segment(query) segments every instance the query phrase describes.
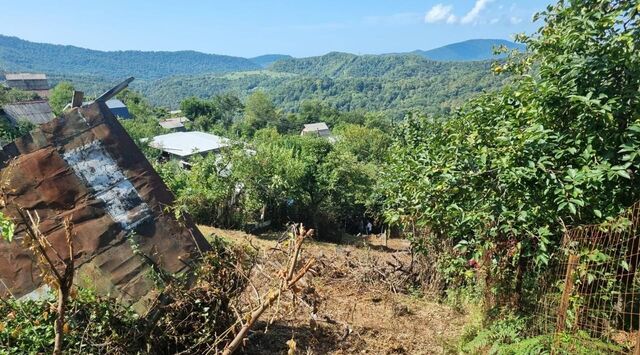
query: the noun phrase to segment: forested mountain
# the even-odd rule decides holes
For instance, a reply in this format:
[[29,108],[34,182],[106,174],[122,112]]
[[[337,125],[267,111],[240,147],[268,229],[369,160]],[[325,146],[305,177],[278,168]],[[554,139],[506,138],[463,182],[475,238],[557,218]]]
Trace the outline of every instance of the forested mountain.
[[121,78],[131,76],[144,79],[155,79],[174,75],[237,71],[259,69],[259,65],[245,58],[201,53],[193,51],[166,52],[122,51],[107,52],[87,49],[71,46],[29,42],[18,38],[0,35],[0,71],[38,71],[50,74],[81,75],[88,75],[106,78]]
[[145,82],[138,82],[135,87],[142,91],[154,103],[176,106],[182,98],[193,96],[206,98],[229,90],[242,97],[257,90],[265,91],[280,108],[296,112],[301,102],[311,99],[319,99],[341,110],[353,110],[384,111],[399,117],[410,109],[432,114],[446,113],[461,102],[476,93],[500,87],[506,78],[493,76],[490,71],[490,62],[470,62],[464,63],[436,62],[414,55],[359,56],[342,53],[331,53],[323,56],[297,59],[292,58],[278,61],[267,70],[219,75],[184,76]]
[[277,61],[268,68],[273,71],[298,74],[308,76],[323,76],[335,78],[372,77],[401,78],[428,77],[446,72],[473,70],[487,67],[483,64],[467,63],[452,63],[432,61],[417,55],[402,54],[376,55],[357,55],[345,53],[333,52],[322,56],[302,58],[294,58]]
[[267,67],[273,63],[279,60],[293,58],[289,55],[277,54],[265,54],[267,55],[256,56],[258,57],[249,58],[249,60],[262,67]]
[[[297,111],[304,100],[319,99],[341,110],[364,110],[385,112],[399,118],[410,110],[433,114],[445,114],[464,100],[479,92],[500,87],[505,79],[498,79],[490,73],[490,61],[478,62],[456,62],[436,61],[414,54],[358,55],[334,52],[322,56],[298,58],[277,54],[271,54],[248,59],[187,51],[177,52],[152,52],[130,51],[106,52],[67,46],[35,43],[0,35],[0,71],[38,71],[47,73],[52,84],[67,80],[89,96],[98,95],[129,75],[137,78],[131,87],[142,92],[156,105],[175,107],[184,99],[191,96],[206,98],[229,91],[243,98],[259,89],[266,92],[280,108],[289,111]],[[466,58],[480,58],[482,45],[469,40],[469,54]],[[450,52],[460,56],[464,46],[451,45]],[[480,40],[488,48],[496,41]]]
[[411,53],[419,55],[432,60],[441,61],[479,61],[499,58],[504,56],[497,56],[493,54],[493,48],[504,45],[509,49],[525,50],[525,46],[521,44],[501,39],[474,39],[456,43],[429,50],[417,50]]

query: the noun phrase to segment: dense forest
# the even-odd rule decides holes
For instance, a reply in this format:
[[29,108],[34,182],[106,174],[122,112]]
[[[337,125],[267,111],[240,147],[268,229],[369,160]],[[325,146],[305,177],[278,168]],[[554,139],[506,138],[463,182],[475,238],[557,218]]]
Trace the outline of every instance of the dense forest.
[[[293,58],[289,55],[277,54],[266,54],[250,58],[246,58],[204,53],[193,51],[170,52],[166,51],[135,51],[131,50],[113,51],[100,51],[65,45],[58,45],[32,42],[0,34],[0,71],[37,71],[49,74],[82,76],[86,75],[106,79],[119,78],[125,76],[133,76],[143,79],[154,79],[177,75],[203,74],[224,72],[253,70],[266,67],[279,60]],[[484,61],[498,58],[493,53],[493,47],[504,45],[510,49],[524,49],[523,45],[500,39],[478,39],[452,44],[426,51],[418,50],[411,53],[397,53],[401,54],[416,54],[432,60],[443,61]]]
[[123,51],[109,52],[99,51],[70,46],[55,45],[29,42],[17,38],[0,35],[0,67],[2,71],[14,71],[43,72],[49,74],[56,74],[97,77],[106,80],[131,76],[138,77],[142,79],[153,79],[182,74],[191,74],[211,72],[225,72],[258,69],[259,65],[245,58],[208,54],[192,51],[168,52]]
[[[523,48],[511,42],[500,40],[478,40],[449,45],[433,50],[433,57],[440,60],[468,60],[481,59],[486,61],[448,62],[431,60],[431,51],[411,54],[365,55],[360,56],[346,53],[330,53],[319,57],[295,58],[284,55],[266,55],[248,59],[189,52],[142,52],[136,51],[102,52],[74,47],[33,43],[10,37],[0,36],[0,69],[7,71],[42,71],[48,73],[52,85],[67,80],[90,96],[98,95],[124,77],[133,76],[137,78],[132,87],[144,94],[152,104],[176,108],[183,99],[192,96],[204,98],[231,91],[242,99],[257,90],[267,92],[281,109],[295,112],[303,101],[314,99],[322,100],[341,110],[361,110],[386,112],[400,119],[406,112],[415,111],[431,114],[446,114],[474,94],[500,87],[505,79],[496,79],[489,71],[491,61],[493,46],[502,46],[506,49]],[[467,58],[460,53],[469,53]]]
[[360,56],[342,53],[331,53],[323,56],[298,59],[285,59],[272,64],[269,70],[221,75],[208,75],[179,77],[139,83],[135,87],[146,95],[152,103],[168,105],[175,107],[182,98],[191,96],[206,97],[230,91],[244,98],[256,89],[268,93],[279,107],[287,111],[296,111],[303,101],[313,99],[321,100],[341,110],[353,111],[358,110],[387,112],[399,119],[407,112],[416,111],[432,114],[441,114],[449,112],[472,95],[500,87],[507,78],[497,77],[490,72],[491,62],[476,62],[462,63],[436,62],[414,55]]
[[[484,39],[475,39],[452,44],[430,50],[417,50],[411,53],[419,55],[431,60],[442,61],[481,61],[496,57],[491,49],[496,46],[504,46],[510,49],[514,49],[523,51],[527,48],[524,44],[511,42],[511,41],[495,39],[490,40]],[[505,58],[504,54],[498,56],[498,58]]]
[[258,57],[249,58],[251,61],[265,68],[267,67],[278,60],[292,58],[292,57],[288,55],[276,54],[265,54],[267,55],[256,56]]

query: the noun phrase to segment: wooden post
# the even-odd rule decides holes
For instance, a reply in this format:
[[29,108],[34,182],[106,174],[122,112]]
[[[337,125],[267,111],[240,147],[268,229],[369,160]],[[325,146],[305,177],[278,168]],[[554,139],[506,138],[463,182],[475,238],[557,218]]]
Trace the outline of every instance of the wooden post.
[[82,91],[74,91],[73,94],[71,105],[72,108],[81,107],[83,102],[84,94]]
[[569,305],[570,298],[573,292],[574,283],[574,279],[573,275],[579,259],[579,256],[570,254],[568,260],[566,273],[565,278],[564,288],[558,309],[558,313],[556,325],[556,335],[554,343],[554,351],[557,346],[559,339],[559,334],[564,332],[566,323],[567,313]]
[[390,226],[389,228],[384,229],[383,233],[384,235],[384,246],[387,247],[388,247],[389,230]]
[[[638,331],[636,334],[636,342],[634,351],[634,355],[640,355],[640,330],[638,330]],[[640,315],[639,318],[638,316],[639,320],[640,320]]]

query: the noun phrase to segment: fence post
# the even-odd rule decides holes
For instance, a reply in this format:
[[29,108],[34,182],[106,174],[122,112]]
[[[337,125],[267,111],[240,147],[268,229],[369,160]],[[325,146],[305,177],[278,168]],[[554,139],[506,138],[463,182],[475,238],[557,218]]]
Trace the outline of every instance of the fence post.
[[559,306],[557,319],[556,326],[556,331],[554,345],[554,349],[556,348],[559,341],[561,339],[557,336],[565,330],[567,312],[569,305],[570,298],[573,292],[574,283],[574,279],[573,274],[579,260],[579,256],[577,255],[570,254],[568,260],[565,278],[564,288],[560,302]]
[[636,342],[634,351],[634,355],[640,355],[640,330],[638,330],[638,331],[636,334]]

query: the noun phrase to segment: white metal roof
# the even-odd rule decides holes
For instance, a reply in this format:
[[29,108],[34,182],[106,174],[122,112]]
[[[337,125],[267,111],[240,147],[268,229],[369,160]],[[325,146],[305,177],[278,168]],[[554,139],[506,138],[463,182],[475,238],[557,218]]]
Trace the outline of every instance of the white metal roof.
[[171,154],[183,157],[189,156],[194,154],[217,150],[223,147],[230,145],[230,140],[226,138],[215,135],[202,132],[176,132],[158,136],[152,138],[149,144],[150,146],[164,151]]

